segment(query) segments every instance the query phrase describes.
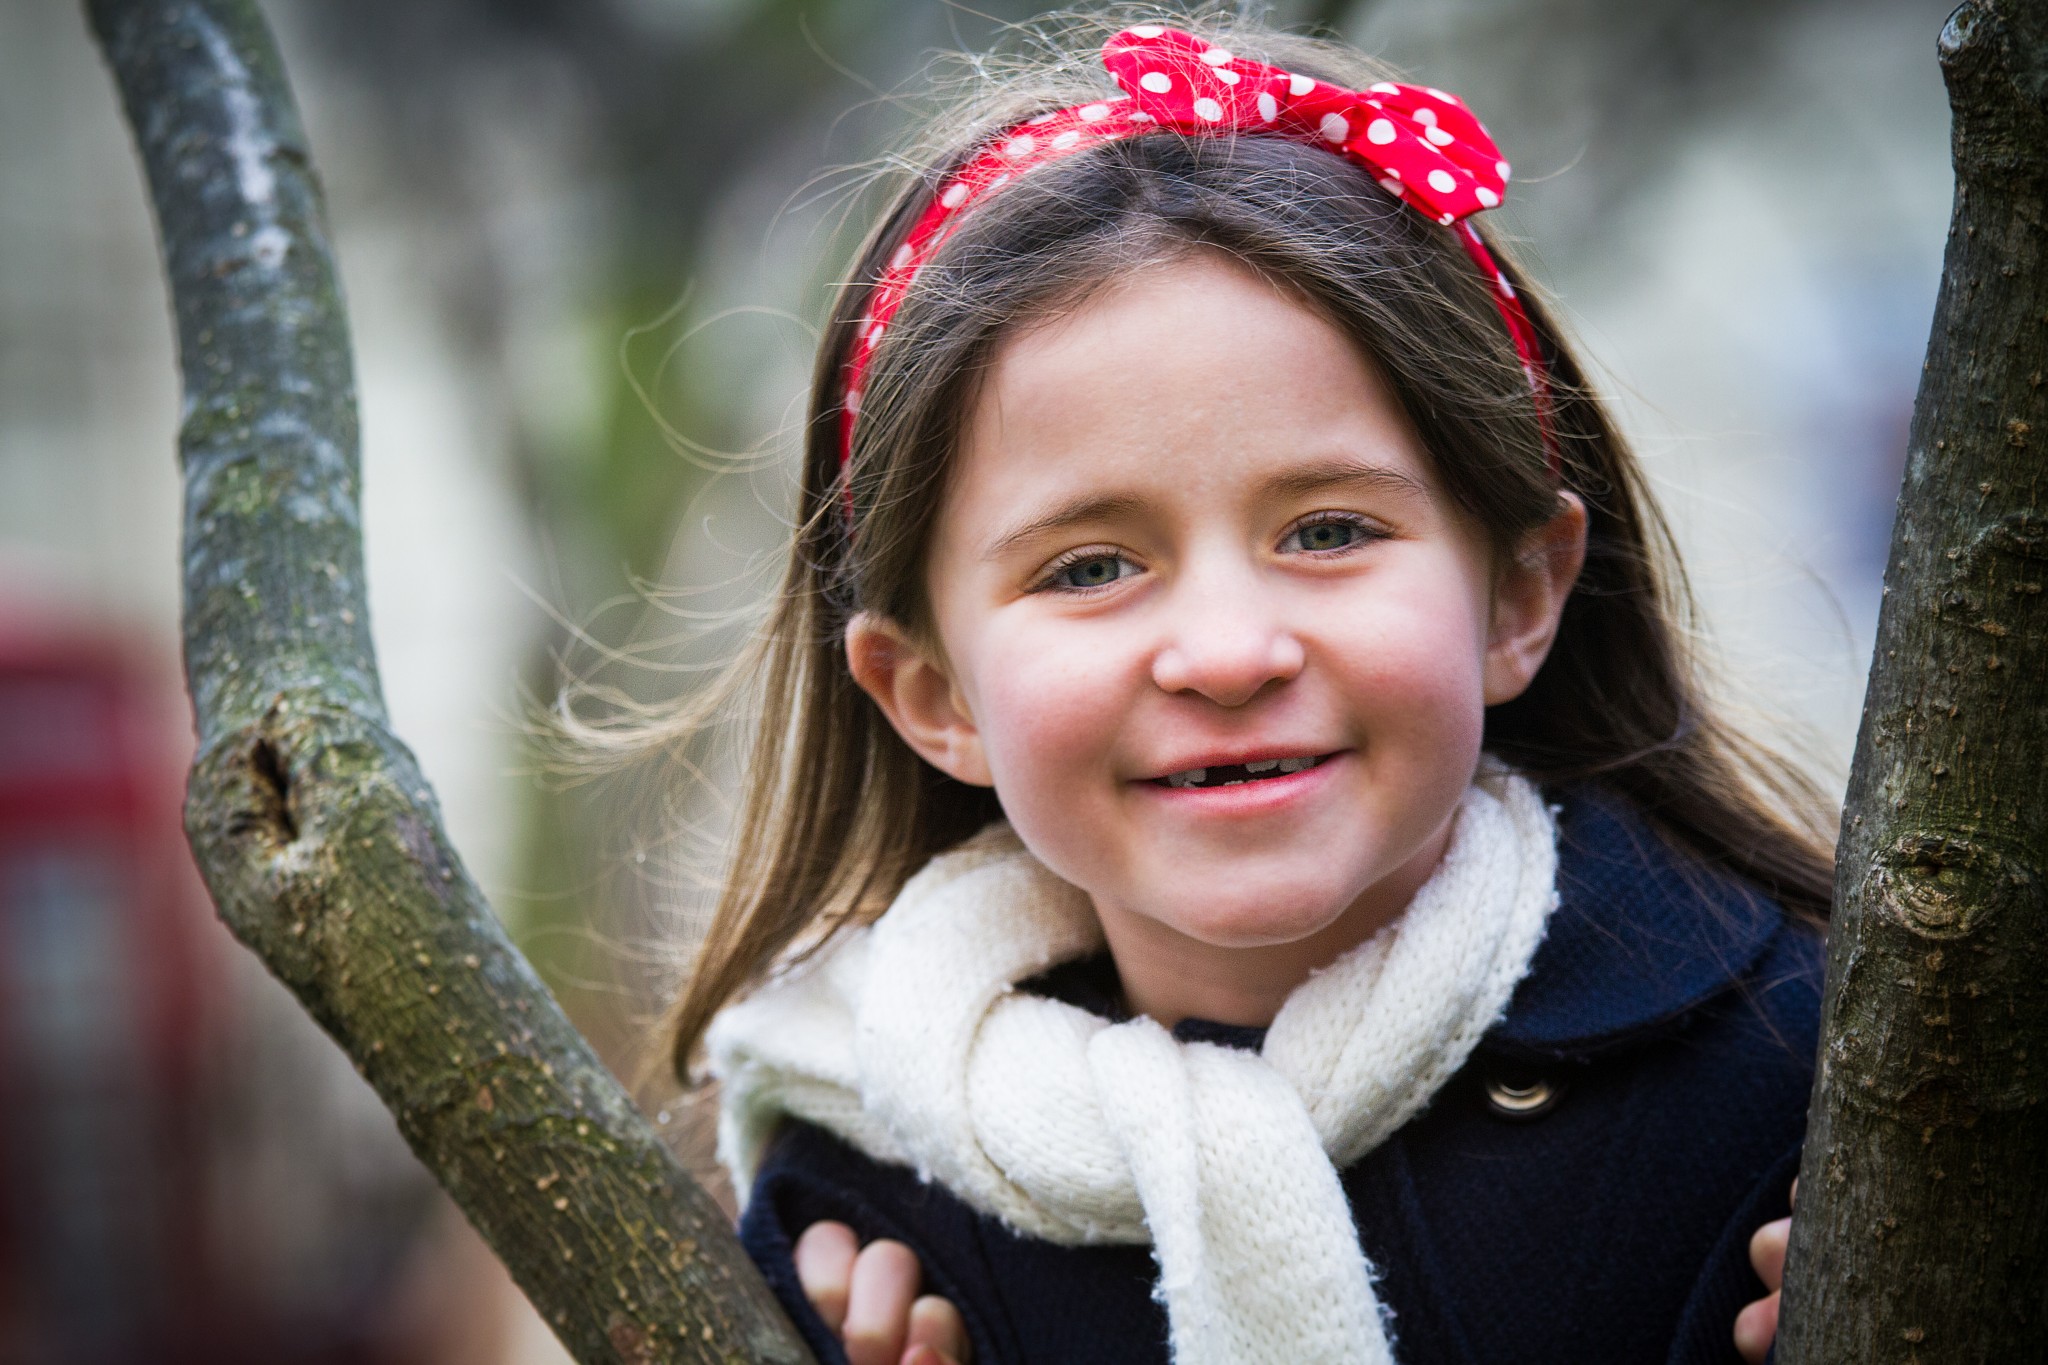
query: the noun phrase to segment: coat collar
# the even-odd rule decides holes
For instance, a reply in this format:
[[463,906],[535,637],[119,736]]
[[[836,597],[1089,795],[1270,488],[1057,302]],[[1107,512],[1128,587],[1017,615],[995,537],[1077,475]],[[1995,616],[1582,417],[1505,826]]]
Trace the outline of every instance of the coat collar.
[[1584,1055],[1604,1050],[1674,1023],[1748,974],[1785,918],[1781,908],[1752,885],[1676,849],[1654,830],[1636,807],[1612,793],[1587,786],[1554,792],[1559,828],[1559,897],[1545,939],[1501,1020],[1484,1040],[1489,1048],[1554,1056]]
[[[1631,803],[1613,793],[1590,786],[1551,791],[1559,827],[1558,905],[1530,967],[1501,1018],[1480,1043],[1488,1051],[1544,1058],[1587,1057],[1657,1034],[1748,975],[1783,921],[1782,909],[1745,881],[1710,867],[1672,847]],[[1106,952],[1052,969],[1021,987],[1115,1019],[1123,1018],[1115,967]],[[1189,1018],[1173,1030],[1179,1040],[1258,1049],[1265,1030]]]

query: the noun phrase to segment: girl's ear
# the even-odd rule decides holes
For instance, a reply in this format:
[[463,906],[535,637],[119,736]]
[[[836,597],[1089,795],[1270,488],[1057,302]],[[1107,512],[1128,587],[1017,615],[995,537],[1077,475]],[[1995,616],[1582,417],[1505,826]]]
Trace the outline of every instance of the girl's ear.
[[854,681],[873,699],[898,735],[923,759],[956,780],[978,786],[993,786],[977,727],[943,660],[895,622],[865,612],[856,615],[846,629],[847,658]]
[[1559,511],[1547,522],[1528,533],[1496,580],[1484,674],[1485,704],[1494,705],[1514,699],[1526,689],[1542,665],[1554,641],[1564,606],[1580,574],[1586,554],[1587,515],[1582,501],[1572,492],[1561,492]]

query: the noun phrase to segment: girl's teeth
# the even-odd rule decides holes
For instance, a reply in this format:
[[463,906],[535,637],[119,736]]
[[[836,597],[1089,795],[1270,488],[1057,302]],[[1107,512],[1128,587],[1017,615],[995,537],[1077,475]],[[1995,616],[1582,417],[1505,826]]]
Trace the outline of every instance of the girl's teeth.
[[[1175,790],[1206,785],[1220,787],[1238,785],[1262,775],[1274,773],[1291,774],[1315,767],[1320,761],[1319,755],[1278,759],[1248,761],[1241,766],[1245,775],[1224,777],[1224,772],[1233,770],[1213,770],[1206,768],[1192,768],[1168,775],[1163,779],[1164,785]],[[1216,771],[1218,780],[1210,784],[1208,779],[1212,771]]]

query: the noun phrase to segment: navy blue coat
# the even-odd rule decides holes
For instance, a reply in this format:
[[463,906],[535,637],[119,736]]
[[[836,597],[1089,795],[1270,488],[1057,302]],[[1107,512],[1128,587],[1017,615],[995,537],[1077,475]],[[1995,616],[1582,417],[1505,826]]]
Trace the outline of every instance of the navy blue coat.
[[[1747,1263],[1747,1240],[1761,1223],[1786,1214],[1815,1058],[1822,959],[1820,935],[1746,884],[1679,855],[1621,800],[1581,791],[1562,799],[1558,909],[1527,977],[1468,1063],[1422,1114],[1341,1175],[1405,1365],[1691,1365],[1736,1361],[1731,1330],[1740,1306],[1764,1292]],[[792,1263],[793,1239],[815,1220],[846,1221],[864,1240],[896,1237],[918,1252],[929,1291],[950,1298],[963,1313],[979,1365],[1122,1365],[1167,1361],[1165,1312],[1150,1296],[1156,1271],[1147,1247],[1068,1247],[1018,1235],[905,1169],[876,1163],[817,1127],[790,1120],[773,1140],[741,1221],[741,1239],[822,1362],[843,1362],[843,1351],[803,1297]],[[1032,988],[1113,1016],[1115,972],[1106,957],[1047,973]],[[1177,1036],[1256,1048],[1263,1031],[1187,1021]],[[1536,1113],[1511,1113],[1547,1091],[1552,1101]]]

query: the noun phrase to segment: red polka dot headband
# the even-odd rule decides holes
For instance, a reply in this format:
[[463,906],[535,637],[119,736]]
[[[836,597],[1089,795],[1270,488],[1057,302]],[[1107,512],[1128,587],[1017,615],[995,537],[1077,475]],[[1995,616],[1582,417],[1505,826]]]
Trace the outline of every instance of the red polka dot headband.
[[1273,135],[1324,147],[1365,167],[1388,193],[1436,222],[1451,228],[1478,270],[1503,318],[1530,384],[1553,479],[1560,474],[1560,455],[1550,422],[1550,385],[1535,330],[1509,281],[1467,217],[1500,204],[1511,169],[1484,128],[1457,97],[1435,88],[1383,82],[1356,92],[1240,57],[1184,31],[1144,24],[1116,34],[1103,47],[1102,62],[1125,94],[1037,116],[996,137],[946,181],[875,282],[844,368],[840,426],[842,471],[850,463],[867,366],[915,276],[954,232],[964,211],[1025,172],[1088,147],[1163,130],[1196,135]]

